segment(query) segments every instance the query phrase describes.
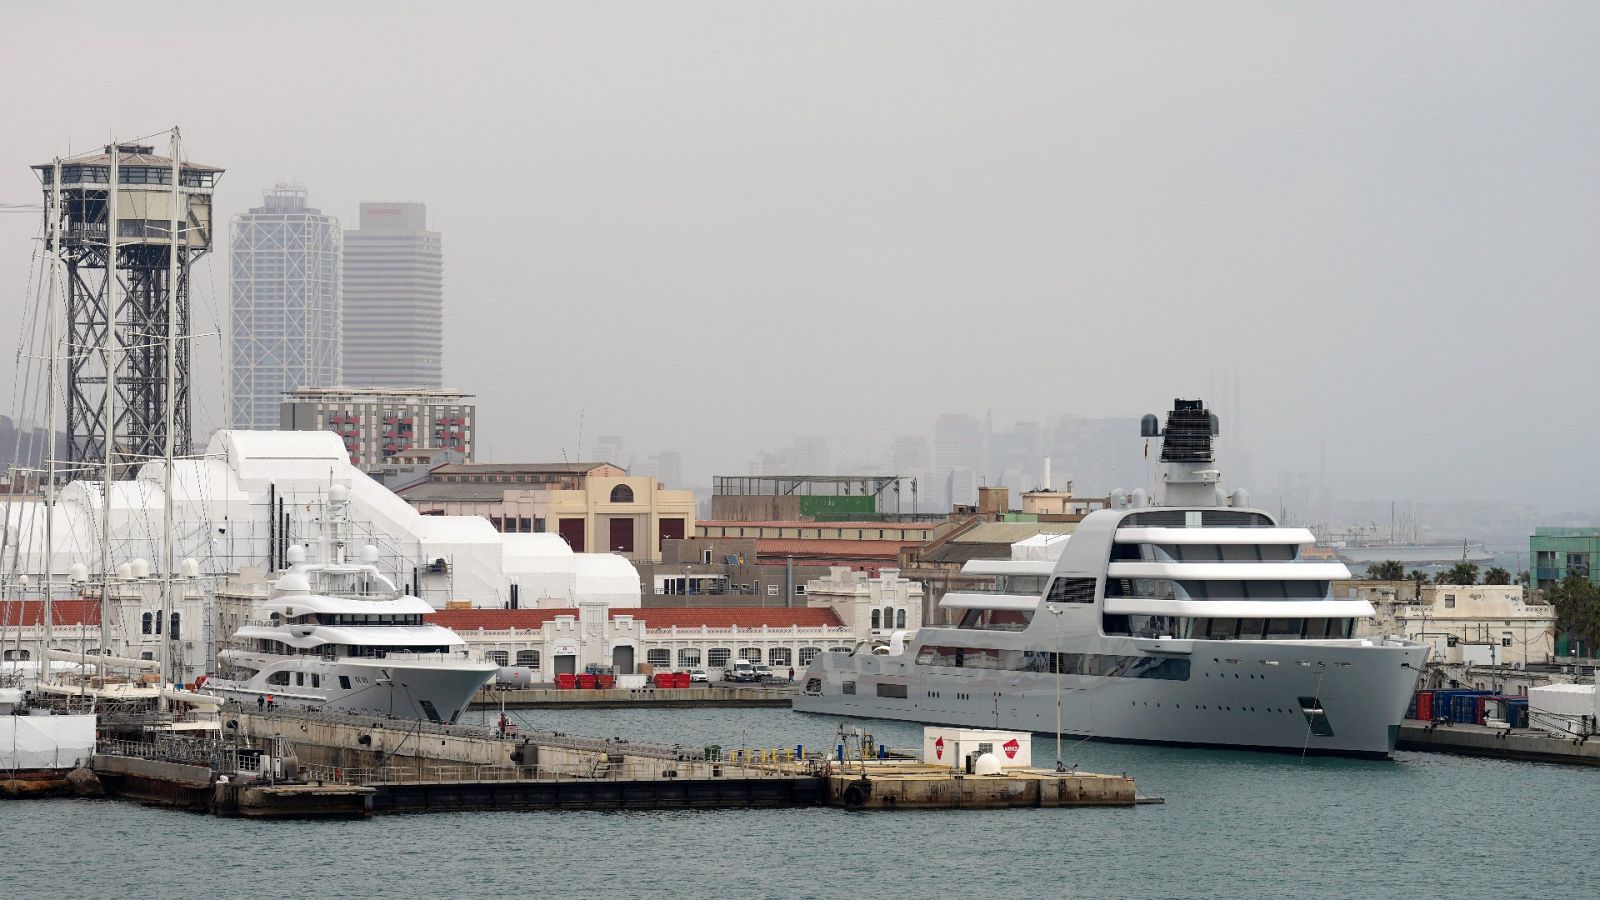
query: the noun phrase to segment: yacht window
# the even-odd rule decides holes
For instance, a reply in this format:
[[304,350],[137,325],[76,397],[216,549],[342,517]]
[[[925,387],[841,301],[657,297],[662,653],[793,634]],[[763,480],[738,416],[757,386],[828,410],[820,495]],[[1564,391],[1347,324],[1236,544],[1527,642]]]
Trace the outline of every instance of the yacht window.
[[320,688],[320,675],[315,673],[311,674],[311,686],[314,688]]
[[1057,578],[1052,582],[1046,599],[1050,602],[1085,603],[1092,603],[1094,599],[1096,580],[1092,578]]
[[304,686],[305,682],[304,672],[295,672],[295,682],[296,686]]
[[1266,635],[1268,639],[1278,639],[1299,638],[1302,628],[1302,620],[1295,618],[1286,618],[1282,619],[1271,619],[1267,620]]
[[890,684],[880,683],[876,685],[876,692],[878,697],[886,698],[905,699],[908,697],[908,689],[906,684]]
[[345,690],[351,689],[351,685],[349,677],[341,674],[338,678],[340,687]]
[[1238,620],[1234,618],[1217,618],[1206,620],[1206,629],[1203,633],[1207,639],[1216,640],[1230,640],[1236,638],[1238,633]]
[[1257,618],[1247,618],[1241,619],[1238,635],[1241,639],[1260,639],[1263,635],[1265,627],[1265,620]]
[[266,684],[280,686],[288,686],[289,682],[289,673],[286,671],[279,671],[271,673],[266,680]]
[[798,664],[802,667],[808,666],[820,652],[820,648],[814,647],[801,647],[798,652]]
[[853,681],[846,681],[842,683],[842,694],[853,695],[856,693],[856,683]]

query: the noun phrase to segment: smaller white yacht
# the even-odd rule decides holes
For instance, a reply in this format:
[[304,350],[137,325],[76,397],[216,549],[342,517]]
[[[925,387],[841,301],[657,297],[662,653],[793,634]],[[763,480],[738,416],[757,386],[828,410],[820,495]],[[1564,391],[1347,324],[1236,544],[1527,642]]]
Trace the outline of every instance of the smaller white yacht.
[[344,561],[347,495],[336,486],[330,493],[329,525],[333,533],[323,546],[324,563],[306,563],[305,547],[292,546],[285,555],[290,567],[277,578],[255,615],[234,633],[230,648],[217,653],[219,674],[206,681],[203,689],[222,697],[263,706],[343,711],[454,723],[479,689],[499,672],[496,663],[471,660],[465,641],[450,629],[423,621],[434,608],[422,599],[406,594],[377,569],[378,549],[364,546],[359,563]]

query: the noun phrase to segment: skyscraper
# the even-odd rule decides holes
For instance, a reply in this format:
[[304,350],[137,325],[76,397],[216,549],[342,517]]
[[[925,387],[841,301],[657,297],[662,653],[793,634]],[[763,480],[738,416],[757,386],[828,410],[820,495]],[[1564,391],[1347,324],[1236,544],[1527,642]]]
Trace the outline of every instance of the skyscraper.
[[263,205],[233,218],[231,242],[232,426],[243,429],[278,429],[280,406],[287,392],[306,387],[340,384],[340,232],[338,220],[306,205],[307,194],[303,186],[280,184],[263,193]]
[[426,230],[426,209],[423,203],[361,203],[359,229],[345,232],[343,299],[343,380],[346,385],[354,387],[442,388],[443,381],[442,244],[440,233]]

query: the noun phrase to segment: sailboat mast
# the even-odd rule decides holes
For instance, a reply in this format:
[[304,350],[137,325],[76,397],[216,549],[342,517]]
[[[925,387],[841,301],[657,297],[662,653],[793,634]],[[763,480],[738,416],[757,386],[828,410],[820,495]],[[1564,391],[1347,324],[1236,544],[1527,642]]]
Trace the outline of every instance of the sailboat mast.
[[44,651],[41,656],[40,682],[48,676],[50,650],[54,649],[53,626],[53,598],[54,554],[53,523],[56,494],[55,451],[57,422],[56,417],[56,392],[59,375],[58,337],[56,324],[58,272],[61,262],[60,244],[62,223],[61,196],[62,167],[60,157],[55,157],[53,167],[51,201],[49,212],[50,262],[46,306],[46,338],[48,357],[46,412],[44,511],[43,609],[44,615]]
[[103,348],[105,371],[105,392],[103,402],[104,450],[101,514],[101,563],[102,575],[100,605],[101,653],[107,650],[111,627],[109,611],[112,580],[111,559],[111,495],[114,476],[114,451],[116,434],[117,355],[117,330],[120,302],[120,281],[117,275],[119,215],[118,207],[120,146],[114,141],[110,148],[109,183],[106,202],[107,250],[105,297],[106,329]]
[[[169,259],[165,346],[165,429],[163,487],[163,569],[161,615],[167,626],[168,633],[165,640],[160,641],[160,678],[163,685],[168,684],[170,657],[169,648],[178,638],[172,619],[173,591],[175,580],[174,514],[172,470],[176,451],[175,418],[176,399],[177,300],[179,288],[179,208],[182,197],[179,129],[175,126],[171,133],[171,160],[172,164],[169,233]],[[168,702],[163,695],[160,704],[164,710]]]

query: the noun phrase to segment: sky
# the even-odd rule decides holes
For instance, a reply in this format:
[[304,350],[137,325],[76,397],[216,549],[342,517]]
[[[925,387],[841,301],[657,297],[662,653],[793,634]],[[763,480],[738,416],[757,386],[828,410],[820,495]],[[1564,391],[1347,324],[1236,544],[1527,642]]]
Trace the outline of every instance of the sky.
[[[638,450],[677,449],[692,482],[745,471],[751,454],[803,435],[926,434],[940,412],[992,413],[996,421],[1144,414],[1235,376],[1255,469],[1319,471],[1341,496],[1448,501],[1489,498],[1592,511],[1600,505],[1594,457],[1600,248],[1600,6],[1576,3],[837,3],[195,4],[150,2],[75,6],[68,22],[49,3],[12,6],[0,31],[0,204],[33,202],[40,191],[29,164],[181,125],[189,158],[227,168],[215,195],[219,221],[252,206],[275,181],[300,181],[314,204],[353,227],[360,200],[423,201],[446,249],[446,383],[477,395],[482,455],[503,461],[572,457],[601,434],[621,434]],[[0,211],[0,330],[15,336],[28,303],[37,217]],[[222,421],[225,342],[199,339],[196,425]],[[196,332],[226,330],[226,250],[199,269]]]

